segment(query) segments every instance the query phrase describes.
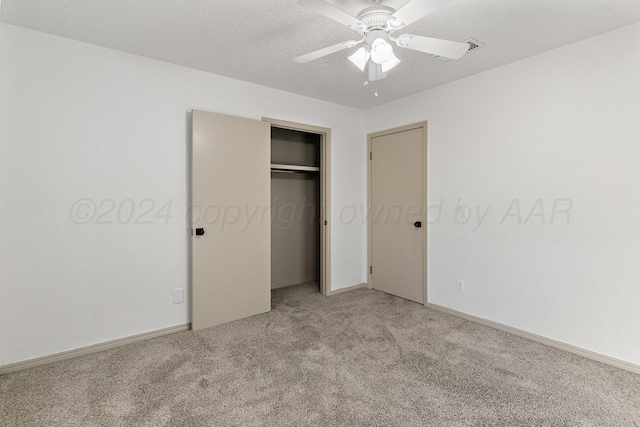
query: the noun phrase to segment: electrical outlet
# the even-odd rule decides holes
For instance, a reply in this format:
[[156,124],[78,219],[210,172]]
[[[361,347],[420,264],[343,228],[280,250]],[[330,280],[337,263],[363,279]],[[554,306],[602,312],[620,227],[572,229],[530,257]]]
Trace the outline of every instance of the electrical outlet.
[[184,303],[184,288],[178,288],[173,290],[173,304],[180,304]]
[[464,292],[464,281],[460,279],[457,279],[456,284],[456,290],[459,292]]

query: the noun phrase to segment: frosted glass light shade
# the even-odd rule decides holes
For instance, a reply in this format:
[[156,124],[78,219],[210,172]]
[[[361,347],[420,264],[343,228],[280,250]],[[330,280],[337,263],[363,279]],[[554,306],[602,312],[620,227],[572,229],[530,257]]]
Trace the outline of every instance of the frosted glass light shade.
[[393,50],[391,45],[381,38],[376,38],[378,39],[374,40],[371,46],[371,60],[375,63],[380,65],[386,62],[393,54]]
[[384,73],[385,73],[393,68],[398,65],[401,61],[401,60],[396,57],[392,51],[391,55],[388,60],[381,64],[383,74]]
[[370,53],[363,47],[360,47],[355,53],[347,58],[363,72],[368,61],[370,57]]

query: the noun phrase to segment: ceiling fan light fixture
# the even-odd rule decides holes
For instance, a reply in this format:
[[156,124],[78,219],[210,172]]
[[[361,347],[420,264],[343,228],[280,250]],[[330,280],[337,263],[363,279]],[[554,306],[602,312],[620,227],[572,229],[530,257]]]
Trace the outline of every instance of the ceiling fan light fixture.
[[347,58],[363,72],[366,66],[366,65],[370,58],[370,53],[364,47],[360,47],[355,53]]
[[385,78],[388,72],[397,66],[402,61],[395,56],[391,43],[395,43],[398,48],[411,50],[428,54],[442,58],[459,59],[470,50],[471,43],[452,41],[422,36],[407,34],[394,35],[395,31],[401,29],[430,14],[453,0],[403,0],[404,4],[398,9],[380,4],[388,0],[360,0],[365,3],[374,2],[370,6],[363,9],[355,17],[338,7],[335,0],[297,0],[298,4],[306,7],[334,21],[357,31],[363,37],[357,41],[348,41],[331,46],[294,58],[294,61],[303,64],[335,53],[347,49],[351,49],[363,43],[362,47],[349,56],[349,60],[363,72],[368,68],[368,82],[372,82]]
[[381,64],[383,74],[384,73],[385,73],[393,68],[398,65],[401,61],[400,59],[396,57],[392,52],[391,56],[388,60]]
[[380,65],[384,63],[390,59],[393,55],[393,47],[382,38],[378,38],[373,41],[371,48],[371,60],[375,63]]

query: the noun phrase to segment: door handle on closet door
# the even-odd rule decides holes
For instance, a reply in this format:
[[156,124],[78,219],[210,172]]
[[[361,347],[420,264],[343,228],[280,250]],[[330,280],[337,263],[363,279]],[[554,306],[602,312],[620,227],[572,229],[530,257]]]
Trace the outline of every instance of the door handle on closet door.
[[423,227],[422,226],[422,222],[421,221],[417,221],[414,223],[414,227],[419,228]]
[[195,235],[197,236],[201,236],[205,234],[205,232],[204,228],[196,228],[195,231]]

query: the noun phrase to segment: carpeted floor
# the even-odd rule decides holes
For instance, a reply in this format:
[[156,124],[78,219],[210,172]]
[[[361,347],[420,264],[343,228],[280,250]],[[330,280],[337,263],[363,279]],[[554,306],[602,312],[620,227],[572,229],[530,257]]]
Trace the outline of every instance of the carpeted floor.
[[338,426],[355,425],[382,426],[640,426],[640,375],[633,374],[441,313],[377,291],[360,290],[324,298],[311,286],[299,286],[273,291],[273,312],[198,332],[184,332],[0,377],[0,426],[244,426],[261,425],[284,426]]

